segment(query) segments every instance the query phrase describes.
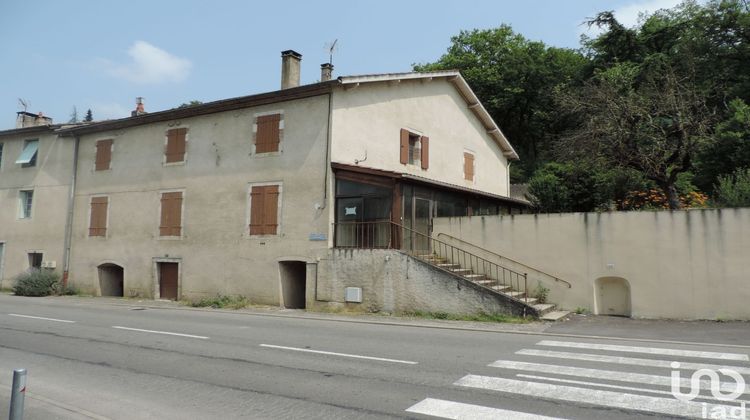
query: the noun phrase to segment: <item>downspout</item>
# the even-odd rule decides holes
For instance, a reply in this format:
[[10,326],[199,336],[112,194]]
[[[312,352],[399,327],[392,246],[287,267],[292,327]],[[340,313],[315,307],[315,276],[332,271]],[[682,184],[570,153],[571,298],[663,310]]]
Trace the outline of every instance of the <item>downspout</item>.
[[328,117],[326,138],[325,159],[324,185],[324,194],[323,201],[321,209],[325,209],[327,204],[328,180],[328,175],[331,168],[330,162],[331,162],[330,150],[331,146],[331,140],[332,108],[332,99],[333,89],[328,93]]
[[510,168],[512,161],[509,159],[507,159],[507,175],[506,179],[507,187],[507,193],[508,197],[511,197],[510,180]]
[[70,260],[72,236],[72,230],[76,182],[80,139],[78,135],[75,135],[73,166],[67,209],[67,213],[64,237],[64,249],[63,256],[64,264],[62,280],[62,284],[63,290],[67,287],[70,264]]

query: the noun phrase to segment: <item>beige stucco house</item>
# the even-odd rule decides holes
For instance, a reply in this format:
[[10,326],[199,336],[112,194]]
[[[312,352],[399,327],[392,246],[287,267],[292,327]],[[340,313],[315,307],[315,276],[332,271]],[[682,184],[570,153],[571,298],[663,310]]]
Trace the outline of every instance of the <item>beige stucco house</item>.
[[[414,240],[395,237],[378,223],[397,224],[429,235],[433,217],[519,213],[527,203],[509,198],[509,165],[518,156],[458,72],[408,73],[330,78],[331,65],[324,65],[320,83],[299,86],[300,55],[293,51],[282,52],[282,90],[152,113],[143,113],[141,104],[131,117],[68,127],[49,126],[27,132],[0,132],[0,139],[5,145],[0,173],[0,240],[7,258],[0,275],[6,287],[13,276],[27,267],[32,250],[44,250],[44,261],[56,261],[74,286],[94,294],[178,299],[231,294],[248,295],[254,302],[303,308],[319,301],[318,292],[326,289],[330,301],[343,300],[344,290],[333,290],[331,261],[334,248],[363,244],[376,248],[386,242]],[[24,140],[39,137],[38,169],[33,172],[7,161],[21,153]],[[31,220],[18,218],[18,193],[36,184]]]

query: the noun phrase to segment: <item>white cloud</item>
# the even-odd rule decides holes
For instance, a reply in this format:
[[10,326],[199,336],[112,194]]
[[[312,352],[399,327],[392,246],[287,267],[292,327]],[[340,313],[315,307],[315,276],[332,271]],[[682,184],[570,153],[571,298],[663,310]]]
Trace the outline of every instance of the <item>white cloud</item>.
[[137,84],[155,84],[167,82],[181,82],[188,78],[192,64],[189,60],[171,54],[145,41],[137,41],[128,49],[128,55],[132,58],[131,62],[124,64],[119,64],[108,61],[104,61],[107,71],[114,76]]
[[[667,9],[675,7],[683,1],[681,0],[644,0],[625,5],[614,10],[614,16],[620,23],[626,27],[634,27],[638,25],[641,14],[649,15],[661,9]],[[604,32],[602,29],[595,26],[589,28],[585,23],[579,27],[579,34],[584,34],[590,37],[595,37]]]

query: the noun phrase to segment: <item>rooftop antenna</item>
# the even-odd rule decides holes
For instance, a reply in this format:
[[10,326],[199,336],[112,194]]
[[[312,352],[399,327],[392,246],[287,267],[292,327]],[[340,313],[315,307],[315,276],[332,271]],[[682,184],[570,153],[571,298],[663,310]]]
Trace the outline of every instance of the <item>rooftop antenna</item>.
[[337,49],[337,43],[338,39],[335,39],[332,43],[328,44],[327,43],[325,47],[328,51],[329,55],[329,64],[333,65],[333,55],[334,53]]
[[30,105],[30,102],[21,98],[18,98],[18,102],[20,107],[23,108],[23,112],[25,113]]

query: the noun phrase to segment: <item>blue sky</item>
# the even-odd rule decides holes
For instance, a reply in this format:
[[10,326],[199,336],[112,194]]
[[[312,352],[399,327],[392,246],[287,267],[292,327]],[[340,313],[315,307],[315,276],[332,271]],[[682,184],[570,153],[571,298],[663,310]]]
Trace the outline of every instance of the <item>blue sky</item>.
[[293,49],[302,54],[302,84],[318,81],[320,64],[328,60],[326,44],[338,38],[338,48],[334,56],[335,75],[409,71],[412,63],[436,61],[447,49],[451,37],[463,29],[490,28],[506,23],[528,38],[556,46],[578,48],[584,20],[602,10],[614,10],[621,21],[630,25],[636,24],[639,11],[675,6],[680,0],[623,0],[427,1],[289,1],[285,2],[128,0],[124,1],[63,1],[41,0],[33,2],[3,1],[0,6],[0,129],[14,128],[19,97],[30,103],[28,112],[41,112],[59,122],[67,122],[75,105],[81,117],[90,107],[96,120],[129,116],[136,96],[144,96],[147,112],[167,109],[192,100],[210,101],[279,89],[280,78],[280,50]]

